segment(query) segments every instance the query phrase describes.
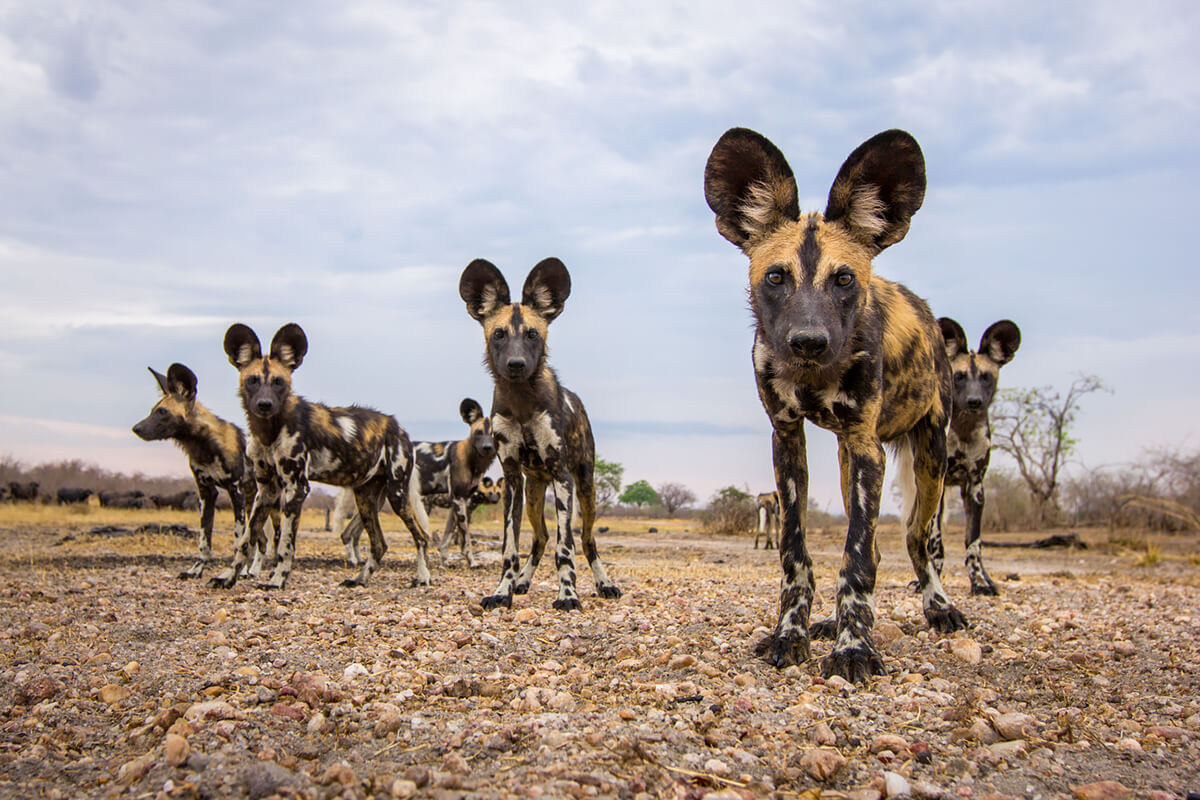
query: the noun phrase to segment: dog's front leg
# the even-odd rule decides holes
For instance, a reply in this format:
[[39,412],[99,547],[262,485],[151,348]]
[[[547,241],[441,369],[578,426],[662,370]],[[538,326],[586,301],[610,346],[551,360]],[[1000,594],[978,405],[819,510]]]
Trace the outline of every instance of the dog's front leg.
[[273,506],[278,503],[278,494],[273,480],[269,482],[258,482],[257,489],[248,520],[239,531],[234,543],[234,555],[231,565],[210,580],[209,585],[214,588],[231,588],[253,560],[258,563],[261,559],[261,542],[264,526]]
[[805,438],[802,419],[787,423],[777,422],[772,440],[774,466],[782,513],[782,528],[779,552],[782,568],[779,617],[775,630],[757,645],[756,652],[769,663],[780,668],[810,659],[810,642],[807,629],[815,585],[811,558],[807,550],[805,536],[806,511],[808,499],[808,476]]
[[562,474],[553,481],[557,527],[556,552],[556,562],[559,584],[558,598],[553,603],[553,607],[558,610],[580,610],[581,606],[576,589],[576,576],[573,534],[571,528],[571,522],[573,513],[574,483],[564,467]]
[[984,488],[981,476],[977,478],[973,476],[962,486],[962,497],[964,506],[966,527],[965,538],[966,552],[965,561],[970,583],[970,594],[975,595],[997,596],[998,592],[996,585],[987,573],[982,560],[981,523],[984,501]]
[[885,461],[883,447],[877,436],[860,428],[844,434],[839,439],[839,457],[843,459],[844,488],[849,522],[842,569],[839,573],[836,595],[837,632],[832,653],[821,661],[823,676],[840,675],[853,682],[865,681],[869,676],[884,674],[883,661],[873,642],[874,596],[878,555],[875,540]]
[[469,497],[455,495],[453,499],[450,515],[453,518],[457,536],[461,537],[461,554],[467,566],[472,569],[477,568],[479,564],[473,551],[469,528],[470,516]]
[[501,458],[505,481],[503,498],[504,516],[504,524],[500,582],[492,595],[482,598],[481,604],[484,609],[491,609],[501,606],[511,608],[514,586],[520,571],[518,544],[520,521],[523,509],[524,477],[520,467],[514,456]]
[[303,504],[309,492],[309,485],[307,477],[307,458],[303,453],[294,458],[281,460],[280,473],[282,488],[280,509],[281,523],[277,554],[278,560],[270,578],[261,588],[270,589],[280,589],[284,588],[292,570],[298,535],[298,527]]
[[[181,579],[198,578],[202,576],[204,569],[211,557],[211,549],[212,531],[216,501],[217,487],[210,481],[198,481],[196,483],[201,505],[201,518],[200,525],[201,529],[198,535],[198,554],[197,561],[190,567],[177,575]],[[241,531],[235,526],[235,541]]]

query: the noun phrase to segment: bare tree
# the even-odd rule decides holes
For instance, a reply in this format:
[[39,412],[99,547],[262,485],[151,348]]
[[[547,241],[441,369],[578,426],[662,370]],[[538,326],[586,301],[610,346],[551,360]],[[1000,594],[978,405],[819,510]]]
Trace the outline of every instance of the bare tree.
[[1044,526],[1058,515],[1057,496],[1064,468],[1077,443],[1071,433],[1083,396],[1099,391],[1108,391],[1098,376],[1081,374],[1071,384],[1065,395],[1050,387],[1002,390],[992,407],[993,445],[1013,458],[1019,474],[1034,500],[1040,525]]
[[667,482],[660,485],[657,490],[660,501],[666,511],[668,516],[672,516],[678,509],[696,502],[697,498],[693,492],[681,483]]

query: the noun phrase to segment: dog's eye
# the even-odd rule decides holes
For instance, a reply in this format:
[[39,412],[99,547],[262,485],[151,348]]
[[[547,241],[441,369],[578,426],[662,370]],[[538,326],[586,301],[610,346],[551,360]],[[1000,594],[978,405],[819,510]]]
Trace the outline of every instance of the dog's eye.
[[503,340],[506,336],[506,332],[503,328],[499,328],[494,331],[492,336],[496,341]]
[[994,380],[993,376],[987,373],[983,373],[981,376],[981,381],[986,384],[986,383],[990,383]]
[[272,384],[275,388],[279,388],[283,386],[285,382],[282,377],[276,377],[272,379]]
[[161,407],[156,410],[156,413],[160,416],[166,416],[169,412],[164,408]]
[[526,330],[526,338],[532,341],[537,340],[539,335],[537,331],[532,329]]
[[967,373],[959,371],[954,373],[953,378],[956,383],[960,383],[964,382],[967,378]]
[[780,268],[776,267],[771,269],[766,273],[765,278],[768,283],[774,286],[781,286],[784,282],[784,271]]
[[855,281],[854,273],[846,272],[840,272],[835,278],[836,285],[843,288],[851,286]]
[[260,384],[260,379],[258,375],[250,375],[246,380],[247,386],[256,386]]

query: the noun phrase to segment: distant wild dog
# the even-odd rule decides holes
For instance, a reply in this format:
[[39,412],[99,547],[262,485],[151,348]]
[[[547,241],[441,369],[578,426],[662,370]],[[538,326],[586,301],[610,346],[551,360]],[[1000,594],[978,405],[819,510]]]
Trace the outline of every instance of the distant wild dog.
[[765,534],[764,549],[774,549],[780,525],[780,514],[779,493],[775,492],[761,493],[756,496],[757,516],[757,526],[754,546],[757,550],[760,535]]
[[812,564],[805,540],[808,480],[804,420],[837,434],[844,506],[849,521],[844,557],[837,585],[835,619],[813,626],[812,636],[836,636],[832,653],[821,662],[822,673],[860,681],[885,670],[872,639],[877,561],[876,526],[883,483],[885,442],[898,453],[908,549],[922,594],[925,617],[936,630],[947,632],[963,628],[967,621],[947,598],[926,547],[931,523],[941,496],[951,398],[949,365],[938,327],[925,302],[900,285],[872,274],[872,257],[903,238],[925,195],[925,167],[919,145],[909,134],[896,130],[881,133],[859,146],[844,163],[832,185],[825,212],[800,213],[795,178],[781,151],[758,132],[734,127],[720,138],[707,161],[704,194],[716,217],[717,230],[749,256],[749,297],[757,328],[752,353],[759,395],[773,426],[773,457],[782,513],[780,615],[774,632],[759,644],[758,653],[778,668],[810,658],[809,618],[814,588]]
[[[554,486],[557,528],[556,559],[559,589],[553,608],[564,610],[581,609],[576,588],[574,545],[571,524],[577,501],[582,522],[581,539],[584,553],[592,569],[598,594],[612,599],[622,594],[606,574],[593,538],[595,511],[593,434],[583,404],[575,394],[562,386],[547,362],[546,339],[549,325],[562,311],[571,289],[570,275],[561,261],[549,257],[535,266],[525,280],[520,304],[510,302],[509,286],[497,267],[479,258],[465,267],[458,290],[470,315],[482,325],[485,337],[485,362],[495,381],[491,418],[504,476],[504,524],[501,579],[493,594],[482,599],[483,608],[511,607],[512,595],[529,592],[534,571],[543,554],[548,536],[543,514],[547,484]],[[534,537],[528,560],[521,570],[518,547],[523,492]]]
[[[504,482],[503,476],[495,481],[485,475],[471,493],[467,503],[468,520],[479,506],[496,504],[502,501]],[[439,549],[444,560],[450,545],[457,543],[461,546],[463,542],[462,532],[456,524],[455,514],[449,514],[439,545]],[[450,508],[454,507],[449,494],[438,493],[423,497],[429,507]]]
[[[239,370],[239,392],[248,420],[251,437],[247,451],[254,468],[257,493],[250,517],[250,528],[260,525],[271,509],[279,507],[282,517],[277,564],[265,588],[283,588],[292,570],[300,515],[311,481],[352,488],[372,545],[358,576],[344,581],[343,585],[366,585],[387,550],[378,518],[379,505],[385,497],[412,533],[416,547],[416,586],[431,583],[425,557],[429,539],[427,518],[420,496],[410,439],[393,417],[360,406],[332,407],[308,401],[292,392],[291,377],[307,353],[307,339],[300,326],[290,322],[275,333],[268,355],[264,356],[256,333],[239,322],[228,329],[223,345],[230,362]],[[240,567],[250,558],[248,537],[242,536],[237,543],[233,564],[211,581],[215,587],[229,587],[235,583]]]
[[[446,558],[451,529],[456,530],[461,537],[463,558],[471,569],[477,566],[469,534],[470,502],[473,493],[477,491],[481,478],[495,460],[496,450],[490,418],[484,414],[479,402],[466,397],[460,404],[459,415],[470,428],[467,437],[458,441],[416,442],[413,446],[419,478],[421,495],[427,509],[430,505],[428,498],[438,495],[448,497],[450,512],[445,533],[438,544],[442,559]],[[349,562],[355,566],[358,562],[358,543],[362,528],[361,518],[352,513],[342,535]]]
[[184,579],[201,576],[211,557],[212,530],[218,489],[223,489],[229,496],[235,520],[234,537],[239,538],[246,527],[246,501],[254,499],[255,485],[246,458],[245,434],[239,427],[218,417],[197,401],[197,377],[183,364],[173,363],[165,376],[149,367],[163,396],[154,406],[147,417],[133,426],[132,431],[145,441],[171,439],[186,453],[199,495],[201,515],[197,562],[177,576]]
[[[980,535],[984,498],[984,480],[989,462],[991,443],[991,431],[988,411],[995,394],[1000,368],[1011,361],[1020,345],[1020,331],[1016,324],[1008,320],[997,321],[984,332],[977,351],[970,351],[964,330],[955,320],[943,317],[939,321],[951,369],[953,385],[953,409],[947,443],[947,468],[945,486],[960,486],[966,521],[966,564],[972,595],[995,595],[999,592],[983,565]],[[940,574],[944,558],[942,532],[945,510],[945,496],[943,492],[929,546],[930,556]]]

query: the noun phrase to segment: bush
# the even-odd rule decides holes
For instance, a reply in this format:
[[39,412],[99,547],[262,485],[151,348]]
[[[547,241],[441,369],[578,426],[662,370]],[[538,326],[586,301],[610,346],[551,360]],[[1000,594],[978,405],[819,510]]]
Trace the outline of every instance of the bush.
[[714,494],[707,509],[702,515],[703,527],[710,533],[721,535],[742,535],[753,531],[757,523],[755,499],[752,495],[733,486],[727,486]]

